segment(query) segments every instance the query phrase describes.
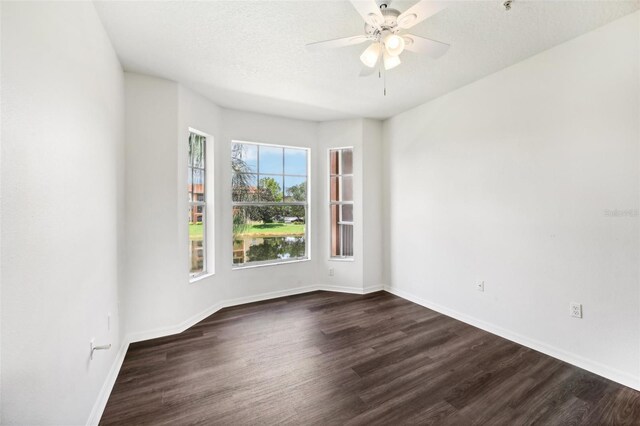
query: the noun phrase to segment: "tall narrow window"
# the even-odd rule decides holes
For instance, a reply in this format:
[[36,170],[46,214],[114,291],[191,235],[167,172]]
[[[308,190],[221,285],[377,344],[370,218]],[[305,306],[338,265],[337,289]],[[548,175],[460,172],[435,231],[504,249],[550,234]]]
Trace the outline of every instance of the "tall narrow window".
[[331,258],[353,258],[353,148],[341,148],[339,149],[332,149],[329,151],[330,175],[330,221],[331,243]]
[[235,267],[277,263],[308,258],[308,230],[307,226],[308,208],[308,149],[302,148],[242,142],[233,142],[232,147],[232,198],[233,212],[233,262]]
[[207,201],[206,178],[206,137],[190,131],[189,138],[188,188],[189,198],[189,248],[190,276],[194,278],[200,275],[207,273],[207,243],[206,239],[207,231]]

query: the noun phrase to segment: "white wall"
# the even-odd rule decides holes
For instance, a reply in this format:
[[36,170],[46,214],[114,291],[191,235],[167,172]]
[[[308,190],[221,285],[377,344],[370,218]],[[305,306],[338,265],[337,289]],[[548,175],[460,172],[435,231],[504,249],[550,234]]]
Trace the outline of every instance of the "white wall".
[[[324,122],[319,124],[319,147],[316,159],[317,171],[322,176],[318,179],[319,201],[317,209],[321,209],[321,213],[318,223],[318,238],[319,250],[317,254],[318,258],[317,281],[329,288],[362,291],[363,287],[363,191],[362,169],[363,147],[363,119],[352,119]],[[352,261],[331,259],[330,254],[329,182],[329,160],[328,153],[331,148],[353,147],[353,191],[354,205],[353,214],[354,218],[353,241],[354,256]],[[334,276],[329,276],[329,269],[334,269]]]
[[221,277],[227,284],[224,298],[231,299],[247,297],[252,295],[283,291],[296,288],[306,287],[315,284],[314,274],[317,255],[317,236],[315,230],[318,214],[314,203],[317,196],[317,172],[311,167],[309,174],[309,187],[308,191],[311,208],[307,223],[310,228],[308,246],[311,261],[239,270],[232,270],[232,241],[231,166],[231,140],[237,140],[305,147],[310,149],[311,159],[318,154],[317,143],[317,123],[313,122],[223,109],[223,136],[220,142],[221,153],[216,164],[222,170],[222,179],[216,187],[221,196],[218,222],[222,227],[221,235],[222,245],[218,258]]
[[[308,147],[312,156],[316,155],[317,123],[223,109],[197,94],[173,82],[143,75],[125,73],[126,88],[127,154],[127,263],[124,287],[127,333],[134,341],[176,332],[224,304],[308,289],[314,283],[316,240],[313,233],[310,245],[312,261],[239,270],[232,270],[231,140],[239,140]],[[188,208],[187,179],[187,144],[189,127],[213,136],[213,144],[209,144],[208,165],[214,169],[213,189],[215,240],[215,274],[190,284],[188,270],[188,229],[186,220]],[[312,230],[318,214],[313,208],[309,222]],[[315,197],[315,181],[311,181],[311,198]]]
[[384,186],[382,147],[383,123],[377,120],[365,119],[363,123],[363,159],[362,173],[363,183],[363,269],[363,285],[365,290],[383,288],[386,282],[383,277],[384,273],[383,216],[383,192]]
[[177,296],[185,277],[177,262],[179,255],[177,243],[178,229],[178,211],[176,141],[178,134],[178,84],[166,80],[126,73],[125,84],[126,114],[126,220],[125,273],[123,287],[123,308],[127,334],[133,329],[150,328],[157,324],[172,324],[180,319],[181,299]]
[[[640,92],[639,55],[640,13],[635,13],[393,118],[384,124],[389,234],[392,289],[448,312],[630,385],[640,386],[640,368],[639,195]],[[569,302],[584,304],[584,319],[569,318]],[[635,209],[631,217],[607,217],[605,211]],[[486,292],[477,292],[473,284],[484,279]]]
[[[2,238],[1,226],[2,220],[2,210],[1,206],[2,194],[1,190],[2,188],[2,148],[1,150],[2,142],[2,120],[0,116],[0,425],[2,421],[2,361],[1,363],[2,355],[2,310],[2,264],[1,260],[2,256],[2,246],[1,242]],[[2,2],[0,2],[0,108],[3,108],[3,94],[2,87],[3,83],[2,78],[2,64],[3,60],[2,55],[2,45],[1,41],[2,29]]]
[[[2,2],[2,255],[1,259],[2,299],[2,424],[85,424],[116,355],[120,341],[118,317],[118,242],[122,235],[122,194],[124,123],[123,83],[121,67],[91,3]],[[113,343],[114,349],[97,353],[93,361],[89,361],[89,341],[93,336],[98,344]],[[111,315],[111,331],[107,330],[107,312]]]
[[[328,290],[365,292],[379,290],[383,288],[382,271],[382,161],[381,157],[382,145],[382,122],[363,118],[323,122],[319,124],[319,147],[316,161],[318,174],[319,202],[316,207],[319,212],[317,231],[319,248],[318,257],[317,283]],[[329,169],[328,153],[331,148],[353,147],[354,188],[354,255],[352,260],[330,259],[329,183],[328,179]],[[335,275],[329,276],[329,269],[333,269]]]

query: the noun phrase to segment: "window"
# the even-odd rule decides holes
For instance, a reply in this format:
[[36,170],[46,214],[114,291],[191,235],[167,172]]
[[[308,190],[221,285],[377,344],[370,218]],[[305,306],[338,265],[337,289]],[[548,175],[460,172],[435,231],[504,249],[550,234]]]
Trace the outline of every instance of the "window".
[[308,169],[309,149],[243,142],[232,142],[232,156],[233,254],[233,264],[237,267],[277,263],[308,258]]
[[188,185],[189,201],[189,253],[190,277],[194,278],[207,273],[207,206],[206,202],[207,198],[206,181],[206,144],[207,138],[200,134],[191,131],[189,135]]
[[331,258],[353,258],[353,148],[340,148],[329,150],[330,177],[330,206]]

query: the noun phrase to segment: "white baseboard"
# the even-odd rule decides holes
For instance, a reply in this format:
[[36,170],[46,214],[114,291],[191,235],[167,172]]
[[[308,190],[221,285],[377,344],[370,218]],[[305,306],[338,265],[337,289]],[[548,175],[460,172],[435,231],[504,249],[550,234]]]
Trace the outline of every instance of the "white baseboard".
[[512,341],[596,374],[636,390],[640,390],[640,378],[597,362],[552,346],[534,339],[529,338],[518,333],[503,328],[438,304],[431,302],[395,287],[385,287],[386,291],[400,297],[420,305],[461,321],[488,332]]
[[311,285],[305,286],[244,297],[225,300],[207,308],[199,313],[194,315],[175,326],[163,327],[145,331],[132,333],[126,336],[126,340],[131,343],[153,339],[181,333],[224,307],[228,307],[299,294],[320,290],[329,291],[359,294],[364,294],[384,290],[384,285],[380,284],[363,288],[359,287],[324,285]]
[[380,284],[380,285],[369,286],[365,287],[343,286],[330,285],[326,284],[323,284],[316,286],[316,290],[347,293],[358,294],[366,294],[378,291],[384,290],[384,285]]
[[87,421],[87,426],[93,426],[98,425],[105,408],[114,385],[124,360],[129,344],[129,342],[125,339],[122,343],[114,360],[109,372],[101,389]]
[[318,285],[316,289],[322,291],[337,292],[344,293],[359,294],[363,294],[364,292],[363,288],[361,287],[347,286],[343,286],[323,284],[324,285]]
[[199,313],[192,316],[175,326],[165,327],[155,329],[141,332],[132,333],[127,336],[128,341],[132,343],[181,333],[199,322],[223,308],[261,301],[298,294],[304,293],[317,290],[317,286],[305,286],[296,288],[266,293],[239,298],[225,300],[209,307]]
[[298,287],[296,288],[272,292],[264,293],[256,295],[232,299],[222,302],[223,307],[229,307],[272,299],[310,292],[318,290],[318,287],[314,285],[310,285],[308,286]]
[[377,284],[379,285],[366,286],[365,285],[363,294],[374,293],[372,292],[382,291],[385,289],[385,285],[383,284]]
[[132,343],[178,334],[182,332],[224,307],[222,303],[218,303],[213,305],[185,320],[176,326],[164,327],[154,329],[140,332],[131,333],[126,336],[127,340]]

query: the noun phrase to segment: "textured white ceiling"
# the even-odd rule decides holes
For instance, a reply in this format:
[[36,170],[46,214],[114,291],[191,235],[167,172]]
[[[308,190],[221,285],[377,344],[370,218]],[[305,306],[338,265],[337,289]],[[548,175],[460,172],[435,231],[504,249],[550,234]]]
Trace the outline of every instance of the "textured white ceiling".
[[[387,97],[383,96],[383,82],[375,76],[358,77],[361,66],[359,56],[365,45],[312,53],[304,48],[307,43],[363,33],[363,22],[350,3],[343,1],[97,1],[96,6],[125,70],[153,75],[177,81],[199,92],[225,107],[319,121],[352,117],[387,118],[453,90],[634,11],[640,7],[640,1],[535,1],[515,0],[511,11],[504,12],[497,1],[448,1],[449,8],[409,30],[415,34],[452,44],[449,52],[437,61],[408,51],[402,54],[403,65],[387,73]],[[404,11],[417,1],[393,0],[391,7]]]

